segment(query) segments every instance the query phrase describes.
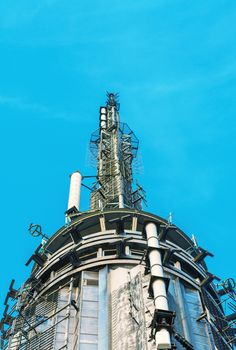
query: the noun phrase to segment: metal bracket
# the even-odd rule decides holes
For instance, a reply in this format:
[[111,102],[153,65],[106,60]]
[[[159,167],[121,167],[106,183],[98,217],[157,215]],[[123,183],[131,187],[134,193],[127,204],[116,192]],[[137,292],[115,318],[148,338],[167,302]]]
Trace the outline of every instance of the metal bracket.
[[176,340],[182,345],[184,349],[190,350],[194,350],[194,349],[193,345],[188,342],[185,338],[178,333],[177,333],[175,329],[173,329],[173,335]]
[[14,299],[16,299],[16,296],[18,291],[15,289],[13,287],[15,281],[13,278],[10,284],[9,289],[9,290],[6,296],[4,303],[4,305],[8,305],[7,304],[9,298]]
[[200,247],[197,250],[198,254],[194,257],[193,261],[196,263],[198,263],[202,261],[206,256],[214,257],[214,255],[208,251]]
[[170,280],[170,278],[169,277],[165,277],[161,276],[152,275],[150,279],[148,290],[149,295],[152,299],[154,296],[153,294],[153,290],[152,286],[153,282],[159,279],[164,281],[166,290],[167,293],[168,291]]
[[159,235],[158,237],[160,241],[165,241],[166,239],[167,234],[170,229],[174,229],[177,227],[174,225],[166,224],[168,225],[160,225],[160,230]]
[[209,284],[215,279],[219,281],[220,281],[220,278],[210,273],[208,273],[206,277],[200,282],[200,287],[207,286]]
[[71,249],[71,250],[60,258],[60,260],[67,258],[69,258],[70,263],[75,267],[79,267],[81,263],[81,262],[76,253],[75,249]]
[[164,254],[163,260],[163,264],[165,264],[169,262],[175,252],[176,253],[181,252],[181,250],[180,249],[172,248],[174,249],[169,248],[171,249],[166,250]]
[[43,267],[44,264],[47,259],[46,255],[40,253],[40,249],[42,248],[42,244],[40,244],[37,248],[34,253],[28,260],[25,265],[27,266],[33,261],[38,265],[41,267]]
[[72,215],[79,213],[79,210],[74,206],[65,211],[65,215],[67,215],[69,217]]
[[175,312],[166,310],[155,309],[152,321],[150,327],[151,327],[150,340],[155,338],[156,333],[161,329],[166,329],[170,332],[172,332],[175,318],[176,315]]
[[161,251],[162,256],[162,260],[163,260],[164,254],[170,249],[168,248],[163,247],[155,248],[157,247],[152,247],[148,246],[147,249],[148,250],[145,250],[144,254],[141,260],[142,262],[144,259],[146,267],[145,268],[145,275],[147,275],[150,271],[150,264],[148,256],[149,252],[153,250],[154,249],[159,249],[157,250]]

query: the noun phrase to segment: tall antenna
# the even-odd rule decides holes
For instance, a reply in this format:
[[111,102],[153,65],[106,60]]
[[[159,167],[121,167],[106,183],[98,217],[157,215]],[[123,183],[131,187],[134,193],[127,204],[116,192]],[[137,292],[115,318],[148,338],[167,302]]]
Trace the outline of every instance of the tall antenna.
[[119,113],[119,109],[120,105],[118,101],[118,94],[111,93],[107,93],[107,99],[106,106],[100,108],[100,114],[99,129],[92,134],[90,141],[90,149],[92,153],[98,159],[97,170],[97,180],[93,187],[91,194],[91,199],[90,203],[91,209],[118,208],[125,208],[125,207],[141,209],[142,195],[137,202],[137,191],[132,192],[132,160],[136,157],[139,143],[138,139],[126,123],[120,122]]

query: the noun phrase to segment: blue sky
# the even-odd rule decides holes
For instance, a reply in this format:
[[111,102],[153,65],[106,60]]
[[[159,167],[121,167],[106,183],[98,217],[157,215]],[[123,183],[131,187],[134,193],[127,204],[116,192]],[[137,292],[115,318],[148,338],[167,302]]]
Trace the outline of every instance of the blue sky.
[[[106,90],[120,93],[121,119],[127,122],[139,138],[144,171],[136,176],[147,192],[148,210],[166,218],[172,210],[174,223],[190,235],[195,234],[200,245],[216,255],[213,259],[207,258],[210,271],[223,278],[235,277],[235,230],[234,226],[235,206],[235,172],[236,52],[235,42],[236,32],[236,4],[234,0],[194,1],[190,0],[108,1],[22,0],[0,1],[0,61],[1,179],[0,183],[1,201],[0,308],[12,278],[16,278],[17,288],[31,272],[24,264],[40,241],[30,236],[26,230],[31,222],[41,223],[45,233],[51,236],[64,222],[64,212],[66,208],[70,173],[79,168],[84,175],[94,174],[96,170],[88,166],[87,155],[88,143],[91,132],[97,128],[99,106],[104,104]],[[82,207],[84,211],[88,206],[88,193],[85,189],[82,194]]]

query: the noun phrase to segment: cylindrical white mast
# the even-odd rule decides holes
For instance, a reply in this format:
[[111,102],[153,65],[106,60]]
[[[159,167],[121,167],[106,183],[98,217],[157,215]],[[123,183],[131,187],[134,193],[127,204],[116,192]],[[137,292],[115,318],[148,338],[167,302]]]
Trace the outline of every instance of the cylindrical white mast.
[[78,210],[79,210],[80,204],[80,196],[81,188],[82,176],[80,172],[78,171],[74,171],[70,176],[70,187],[68,205],[68,210],[74,207]]
[[[151,275],[156,277],[152,284],[153,293],[154,297],[154,301],[155,309],[168,311],[168,305],[166,289],[165,283],[163,278],[164,276],[162,263],[162,259],[160,250],[160,246],[157,234],[157,229],[155,223],[148,223],[146,226],[146,231],[147,237],[148,247],[151,248],[148,255],[150,263]],[[156,332],[155,338],[157,347],[157,349],[171,349],[171,344],[170,333],[165,327]]]

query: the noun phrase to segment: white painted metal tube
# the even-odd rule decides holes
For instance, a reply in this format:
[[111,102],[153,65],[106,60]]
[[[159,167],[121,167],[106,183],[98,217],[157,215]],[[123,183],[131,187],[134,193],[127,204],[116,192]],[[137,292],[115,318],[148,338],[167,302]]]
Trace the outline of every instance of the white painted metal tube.
[[70,175],[70,187],[68,205],[68,210],[72,208],[72,207],[76,207],[79,211],[80,203],[80,198],[81,188],[82,176],[78,170]]
[[151,265],[151,274],[154,275],[158,275],[162,277],[164,276],[163,274],[163,270],[161,256],[160,252],[156,249],[155,250],[151,250],[149,255],[149,259],[156,263],[152,264],[154,265]]
[[[153,283],[152,286],[154,298],[154,304],[156,309],[164,310],[168,310],[168,305],[166,289],[165,282],[161,277],[164,276],[163,272],[162,259],[160,249],[159,251],[160,246],[158,238],[156,225],[153,223],[148,223],[146,226],[146,231],[147,237],[148,247],[154,249],[151,249],[148,255],[150,263],[151,275],[156,276],[160,276],[161,279],[156,278]],[[169,331],[165,328],[159,330],[156,334],[155,338],[157,347],[157,349],[171,349],[171,342],[170,335]]]

